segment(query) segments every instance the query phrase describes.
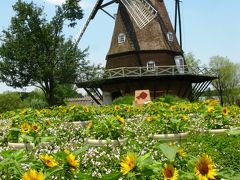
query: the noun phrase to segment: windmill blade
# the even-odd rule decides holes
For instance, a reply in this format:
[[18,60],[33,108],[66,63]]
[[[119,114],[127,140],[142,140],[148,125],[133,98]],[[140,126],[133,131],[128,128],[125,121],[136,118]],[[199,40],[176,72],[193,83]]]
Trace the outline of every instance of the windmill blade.
[[139,28],[141,29],[144,27],[154,19],[157,15],[157,10],[150,4],[145,0],[120,0],[136,23]]
[[97,12],[100,8],[100,7],[103,2],[103,0],[98,0],[95,5],[90,15],[86,21],[82,29],[76,37],[74,41],[75,43],[75,47],[77,46],[81,39],[86,29],[90,22],[95,16]]

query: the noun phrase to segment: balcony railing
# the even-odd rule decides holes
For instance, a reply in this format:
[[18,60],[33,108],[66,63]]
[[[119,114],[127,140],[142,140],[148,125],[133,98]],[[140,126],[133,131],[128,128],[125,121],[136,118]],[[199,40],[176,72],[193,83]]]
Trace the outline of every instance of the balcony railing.
[[178,75],[194,75],[205,76],[216,77],[218,76],[217,72],[210,68],[202,67],[196,67],[184,65],[185,66],[156,66],[152,69],[148,69],[147,67],[123,67],[111,69],[107,69],[103,71],[101,71],[97,74],[91,77],[85,74],[80,77],[81,82],[94,80],[101,79],[112,79],[116,78],[133,77],[137,77],[156,76],[160,76],[173,75],[171,76]]

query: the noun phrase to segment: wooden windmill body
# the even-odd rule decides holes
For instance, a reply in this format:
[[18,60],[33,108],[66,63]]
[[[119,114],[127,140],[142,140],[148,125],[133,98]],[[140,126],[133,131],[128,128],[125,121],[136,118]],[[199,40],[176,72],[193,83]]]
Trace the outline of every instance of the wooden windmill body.
[[[176,29],[173,28],[163,0],[120,0],[118,9],[115,21],[115,25],[109,50],[106,57],[106,62],[105,73],[102,79],[95,81],[78,83],[78,87],[83,87],[88,93],[93,92],[86,88],[98,89],[99,87],[102,91],[102,95],[104,104],[109,104],[114,99],[120,96],[129,95],[133,95],[135,90],[146,89],[150,91],[152,97],[155,98],[165,94],[171,94],[186,98],[192,99],[194,91],[198,96],[216,76],[205,76],[207,75],[192,72],[191,68],[186,66],[183,56],[183,52],[176,36]],[[103,0],[99,0],[95,7],[96,9],[101,8]],[[98,91],[96,94],[100,94]]]

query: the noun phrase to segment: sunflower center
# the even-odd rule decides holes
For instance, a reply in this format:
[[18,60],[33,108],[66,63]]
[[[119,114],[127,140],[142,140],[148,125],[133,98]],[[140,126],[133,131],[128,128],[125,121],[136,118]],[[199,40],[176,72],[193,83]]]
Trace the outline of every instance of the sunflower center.
[[206,162],[202,162],[199,166],[199,170],[201,174],[206,175],[204,174],[208,174],[209,168],[208,169],[208,164]]
[[171,169],[167,168],[164,170],[164,173],[165,177],[169,178],[173,177],[173,171]]

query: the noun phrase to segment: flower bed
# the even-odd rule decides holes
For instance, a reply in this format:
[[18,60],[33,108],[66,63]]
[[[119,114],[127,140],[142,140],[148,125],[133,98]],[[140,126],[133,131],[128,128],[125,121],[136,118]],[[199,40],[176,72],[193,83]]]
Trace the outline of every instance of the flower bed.
[[[224,107],[219,106],[215,101],[211,101],[192,103],[181,100],[167,103],[164,99],[141,107],[137,107],[121,105],[117,106],[90,107],[91,115],[91,122],[84,128],[77,126],[69,122],[69,115],[73,115],[73,109],[78,109],[78,107],[66,107],[62,106],[49,109],[38,110],[26,109],[13,112],[8,112],[2,115],[0,134],[2,135],[0,141],[0,177],[3,179],[20,179],[34,174],[40,179],[92,179],[148,179],[197,179],[205,176],[212,179],[217,178],[232,179],[240,177],[239,173],[240,167],[239,163],[240,157],[238,152],[240,133],[237,127],[240,127],[240,112],[239,108],[234,106]],[[14,140],[16,143],[23,142],[34,142],[35,146],[27,151],[21,150],[13,150],[9,149],[8,144]],[[158,134],[169,134],[164,136],[175,136],[179,139],[184,139],[184,141],[169,142],[165,142],[157,140]],[[213,129],[218,132],[218,128],[223,129],[227,129],[225,134],[217,136],[213,134],[199,132],[208,132]],[[100,146],[91,146],[89,137],[101,142]],[[48,144],[42,145],[41,142],[47,137],[56,137]],[[127,121],[130,117],[135,120]],[[228,131],[237,128],[234,132]],[[209,168],[203,172],[203,168]],[[114,144],[110,143],[113,139]],[[105,146],[102,142],[106,142]]]

